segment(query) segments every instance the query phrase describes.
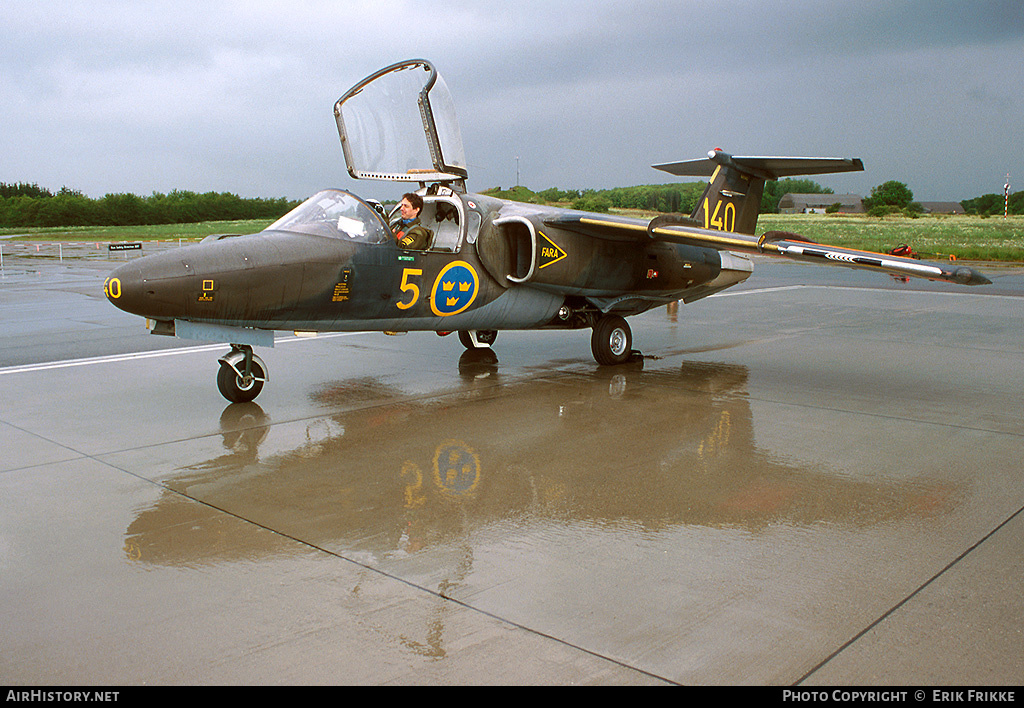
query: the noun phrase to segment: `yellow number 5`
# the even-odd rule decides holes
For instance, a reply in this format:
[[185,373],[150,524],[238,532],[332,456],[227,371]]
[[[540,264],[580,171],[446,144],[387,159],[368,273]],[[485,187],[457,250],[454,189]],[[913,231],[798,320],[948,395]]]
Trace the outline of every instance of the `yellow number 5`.
[[400,288],[403,292],[411,292],[412,296],[411,300],[407,302],[401,302],[396,303],[397,308],[405,310],[410,308],[417,302],[420,295],[420,291],[418,285],[409,281],[409,277],[414,277],[422,275],[422,269],[417,269],[405,268],[403,272]]

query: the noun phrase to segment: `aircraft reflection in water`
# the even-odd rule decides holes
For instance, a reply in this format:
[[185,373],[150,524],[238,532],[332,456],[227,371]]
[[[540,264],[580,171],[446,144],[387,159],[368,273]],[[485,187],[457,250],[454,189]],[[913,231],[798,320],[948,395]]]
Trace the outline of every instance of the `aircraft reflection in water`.
[[257,235],[211,237],[194,246],[135,259],[112,272],[103,289],[115,306],[148,319],[155,334],[231,343],[231,351],[219,359],[218,388],[229,401],[253,401],[269,378],[266,365],[251,347],[274,345],[274,331],[455,331],[466,348],[490,347],[499,330],[592,328],[591,349],[599,365],[623,364],[632,358],[632,334],[625,318],[678,300],[691,303],[747,280],[753,270],[750,252],[969,285],[989,283],[988,279],[968,267],[858,251],[813,243],[794,233],[772,232],[754,236],[765,181],[787,177],[863,170],[859,159],[733,156],[716,149],[703,159],[654,165],[672,175],[708,177],[709,184],[691,215],[667,215],[648,221],[501,200],[466,192],[467,164],[450,93],[430,62],[413,60],[389,66],[355,85],[335,103],[335,115],[348,169],[353,178],[418,184],[418,228],[426,229],[422,244],[399,243],[383,213],[368,202],[340,189],[320,192]]
[[[947,513],[957,491],[946,483],[923,480],[862,481],[817,468],[804,468],[781,462],[755,446],[745,367],[687,362],[680,370],[644,372],[638,365],[597,369],[596,373],[561,374],[512,384],[475,386],[475,382],[494,373],[493,360],[464,361],[466,389],[439,402],[400,401],[403,395],[373,379],[344,381],[324,387],[316,396],[325,405],[362,407],[304,425],[300,446],[264,457],[259,451],[270,428],[266,414],[255,404],[228,406],[223,417],[225,455],[172,472],[164,482],[175,490],[295,538],[375,565],[390,562],[430,547],[458,547],[460,574],[471,567],[474,531],[513,519],[568,526],[581,523],[613,532],[619,526],[656,533],[685,525],[743,529],[755,533],[777,524],[862,527]],[[143,562],[173,565],[232,560],[230,547],[217,547],[217,535],[201,525],[176,523],[182,505],[175,494],[166,494],[154,507],[142,512],[126,531],[132,557]]]

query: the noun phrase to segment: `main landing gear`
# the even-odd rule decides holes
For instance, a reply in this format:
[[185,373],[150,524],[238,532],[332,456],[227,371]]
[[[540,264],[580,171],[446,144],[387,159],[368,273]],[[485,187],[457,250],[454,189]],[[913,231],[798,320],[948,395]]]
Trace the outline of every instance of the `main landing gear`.
[[460,341],[466,349],[480,349],[489,348],[494,342],[498,334],[497,330],[459,330],[458,335]]
[[220,366],[217,376],[218,389],[226,399],[234,403],[250,402],[256,398],[269,378],[266,373],[266,367],[263,361],[254,354],[251,346],[232,344],[230,352],[218,360]]
[[629,360],[632,354],[632,337],[630,328],[625,319],[617,315],[604,315],[594,324],[591,341],[592,353],[598,363],[604,365],[612,365],[624,363]]
[[[603,315],[594,323],[591,341],[592,352],[595,359],[600,365],[614,365],[628,362],[633,357],[631,328],[623,317],[616,315]],[[467,350],[485,349],[490,347],[496,339],[498,332],[493,330],[459,330],[459,340]]]

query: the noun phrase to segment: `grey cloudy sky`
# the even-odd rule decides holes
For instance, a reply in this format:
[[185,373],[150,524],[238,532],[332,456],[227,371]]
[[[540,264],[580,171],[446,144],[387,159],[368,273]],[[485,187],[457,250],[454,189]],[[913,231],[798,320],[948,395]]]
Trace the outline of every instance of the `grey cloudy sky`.
[[544,1],[263,0],[228,2],[71,1],[5,0],[0,6],[0,181],[75,188],[95,197],[111,192],[228,191],[248,196],[301,198],[330,185],[384,198],[400,191],[379,183],[358,183],[347,176],[331,109],[343,91],[378,68],[408,58],[430,58],[445,78],[455,99],[474,191],[515,183],[517,157],[522,183],[532,188],[598,188],[673,181],[650,164],[703,156],[713,146],[737,154],[861,157],[865,173],[817,178],[835,191],[864,193],[890,178],[908,183],[918,200],[958,200],[1001,191],[1006,173],[1024,189],[1024,4],[1018,0],[808,0]]

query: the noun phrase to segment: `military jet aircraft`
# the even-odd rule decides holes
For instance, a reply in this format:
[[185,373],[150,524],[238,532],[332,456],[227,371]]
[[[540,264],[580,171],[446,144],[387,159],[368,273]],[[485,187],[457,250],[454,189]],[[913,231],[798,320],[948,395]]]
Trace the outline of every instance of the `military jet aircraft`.
[[746,252],[972,285],[990,282],[971,268],[815,244],[793,233],[770,232],[754,237],[764,182],[781,177],[863,170],[859,159],[732,156],[716,148],[701,159],[653,166],[673,175],[709,176],[709,183],[692,215],[669,215],[646,221],[503,200],[466,192],[467,167],[451,94],[430,61],[410,60],[386,67],[355,85],[336,102],[334,111],[349,172],[353,178],[407,183],[423,200],[418,222],[430,232],[426,246],[415,250],[402,247],[381,210],[352,193],[334,188],[319,192],[258,234],[208,237],[198,244],[135,259],[117,268],[105,281],[105,294],[118,308],[147,318],[153,334],[230,343],[231,351],[219,359],[218,388],[233,403],[254,400],[269,379],[265,362],[253,352],[252,346],[274,346],[274,331],[319,332],[342,331],[456,331],[467,349],[490,347],[499,330],[592,328],[592,355],[602,366],[623,363],[632,356],[632,333],[625,318],[671,302],[691,303],[747,280],[754,267]]

